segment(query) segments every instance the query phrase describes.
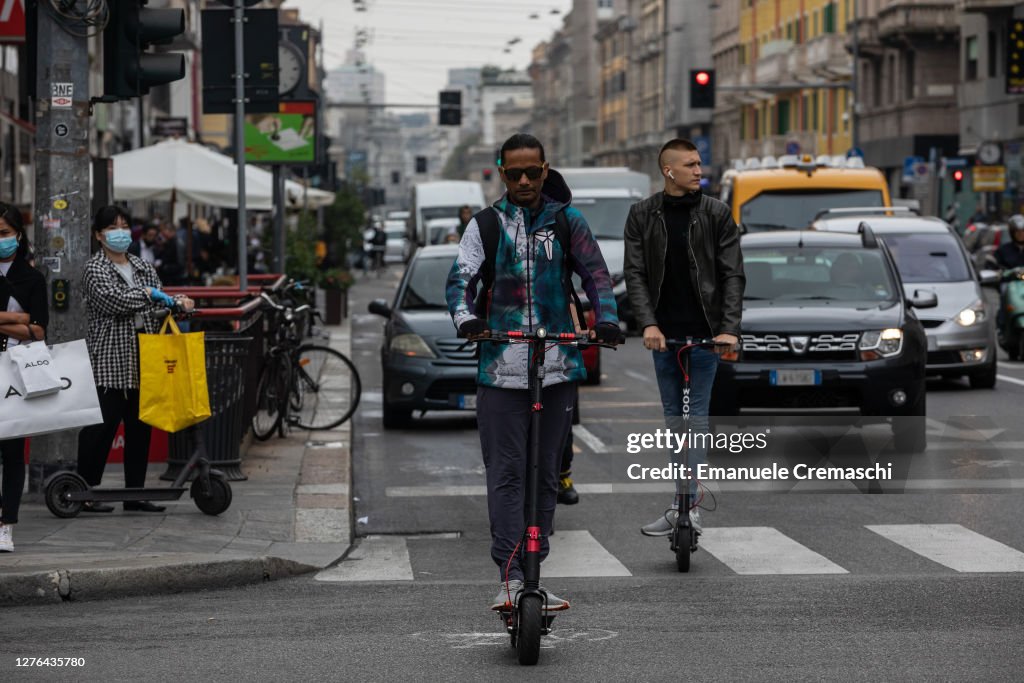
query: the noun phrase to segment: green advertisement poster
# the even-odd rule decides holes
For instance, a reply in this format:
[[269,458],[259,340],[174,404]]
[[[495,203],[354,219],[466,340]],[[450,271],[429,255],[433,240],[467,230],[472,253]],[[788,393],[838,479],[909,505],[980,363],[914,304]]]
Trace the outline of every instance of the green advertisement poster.
[[252,163],[275,164],[313,164],[316,160],[316,102],[307,102],[280,102],[278,113],[254,114],[246,116],[244,136],[246,161]]

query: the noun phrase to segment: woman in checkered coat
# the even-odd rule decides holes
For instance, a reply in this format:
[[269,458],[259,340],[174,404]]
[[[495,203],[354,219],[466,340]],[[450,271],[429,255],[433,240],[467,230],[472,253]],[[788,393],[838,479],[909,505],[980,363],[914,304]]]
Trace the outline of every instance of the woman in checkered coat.
[[[124,471],[126,488],[139,488],[145,485],[151,428],[139,420],[139,358],[137,333],[158,333],[159,318],[148,314],[173,305],[176,301],[161,291],[162,285],[152,264],[127,252],[132,241],[128,215],[121,207],[109,206],[97,211],[92,232],[102,248],[86,263],[83,286],[88,316],[87,342],[104,423],[84,428],[79,434],[78,451],[78,472],[92,487],[100,484],[110,449],[119,424],[124,421]],[[124,510],[160,512],[166,508],[147,502],[124,502]],[[86,503],[82,509],[93,512],[110,512],[114,507],[101,503]],[[179,301],[187,311],[192,309],[192,300],[180,296]]]

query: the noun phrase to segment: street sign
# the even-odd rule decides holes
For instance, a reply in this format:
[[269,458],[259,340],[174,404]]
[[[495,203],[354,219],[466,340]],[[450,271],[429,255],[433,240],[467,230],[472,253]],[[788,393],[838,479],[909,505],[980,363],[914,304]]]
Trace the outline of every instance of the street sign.
[[947,168],[963,168],[967,167],[967,159],[962,157],[955,157],[951,158],[945,158],[945,164]]
[[156,137],[187,137],[188,131],[188,119],[184,117],[158,117],[152,127],[152,134]]
[[692,141],[696,147],[701,159],[701,164],[706,167],[711,167],[711,140],[709,136],[701,135],[692,137]]
[[1005,166],[975,166],[972,170],[972,183],[973,191],[978,192],[1003,192],[1006,187],[1006,179]]
[[862,149],[858,147],[853,147],[846,152],[846,158],[859,158],[864,159],[865,155]]
[[250,163],[311,164],[316,162],[317,146],[316,126],[317,114],[315,101],[281,101],[277,113],[266,113],[246,116],[245,129],[245,159]]
[[801,151],[801,146],[799,141],[795,140],[790,140],[785,143],[785,154],[790,155],[799,155]]
[[1010,94],[1024,94],[1024,21],[1014,20],[1007,26],[1006,57],[1006,74],[1005,93]]
[[0,43],[24,43],[26,35],[26,23],[25,0],[0,0]]
[[919,164],[924,163],[925,160],[921,157],[915,156],[909,156],[904,159],[901,181],[904,183],[910,183],[915,181],[916,177],[916,166]]

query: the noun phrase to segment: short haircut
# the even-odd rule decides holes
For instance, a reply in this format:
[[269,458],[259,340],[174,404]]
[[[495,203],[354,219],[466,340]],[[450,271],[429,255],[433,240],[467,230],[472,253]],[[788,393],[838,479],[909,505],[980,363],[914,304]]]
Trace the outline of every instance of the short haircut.
[[659,167],[663,166],[663,155],[667,150],[690,151],[698,151],[696,145],[688,139],[676,138],[666,142],[660,150],[658,159]]
[[124,208],[114,205],[109,205],[103,207],[97,211],[94,218],[93,227],[93,232],[100,232],[114,224],[120,216],[126,224],[130,226],[130,217],[128,213]]
[[539,150],[541,162],[545,162],[544,148],[538,139],[530,134],[522,133],[516,133],[507,139],[500,149],[499,156],[499,165],[504,166],[504,160],[506,152],[521,149],[535,149]]
[[29,251],[28,236],[25,229],[21,211],[17,207],[0,201],[0,219],[2,219],[12,228],[17,232],[20,237],[15,255],[15,259],[23,259],[27,257]]

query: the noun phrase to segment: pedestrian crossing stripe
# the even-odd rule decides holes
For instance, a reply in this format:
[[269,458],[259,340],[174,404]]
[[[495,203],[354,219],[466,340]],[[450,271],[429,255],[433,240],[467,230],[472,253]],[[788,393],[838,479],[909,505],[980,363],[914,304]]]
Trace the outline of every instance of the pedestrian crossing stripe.
[[1024,553],[977,533],[958,524],[900,524],[896,525],[871,525],[866,528],[928,559],[959,572],[1024,572]]
[[847,570],[771,527],[715,527],[705,529],[700,540],[700,546],[735,572],[742,575],[831,574],[845,574]]
[[[730,571],[741,576],[850,574],[848,570],[773,527],[712,527],[704,529],[699,546]],[[1024,572],[1024,553],[957,524],[896,524],[892,525],[869,525],[864,528],[914,553],[955,571],[965,573],[992,572]],[[369,536],[361,541],[348,557],[335,567],[318,572],[315,579],[324,582],[406,581],[415,579],[406,538],[398,536]],[[586,530],[558,531],[550,540],[551,552],[541,567],[543,576],[551,578],[580,578],[629,577],[634,575],[623,563]]]

